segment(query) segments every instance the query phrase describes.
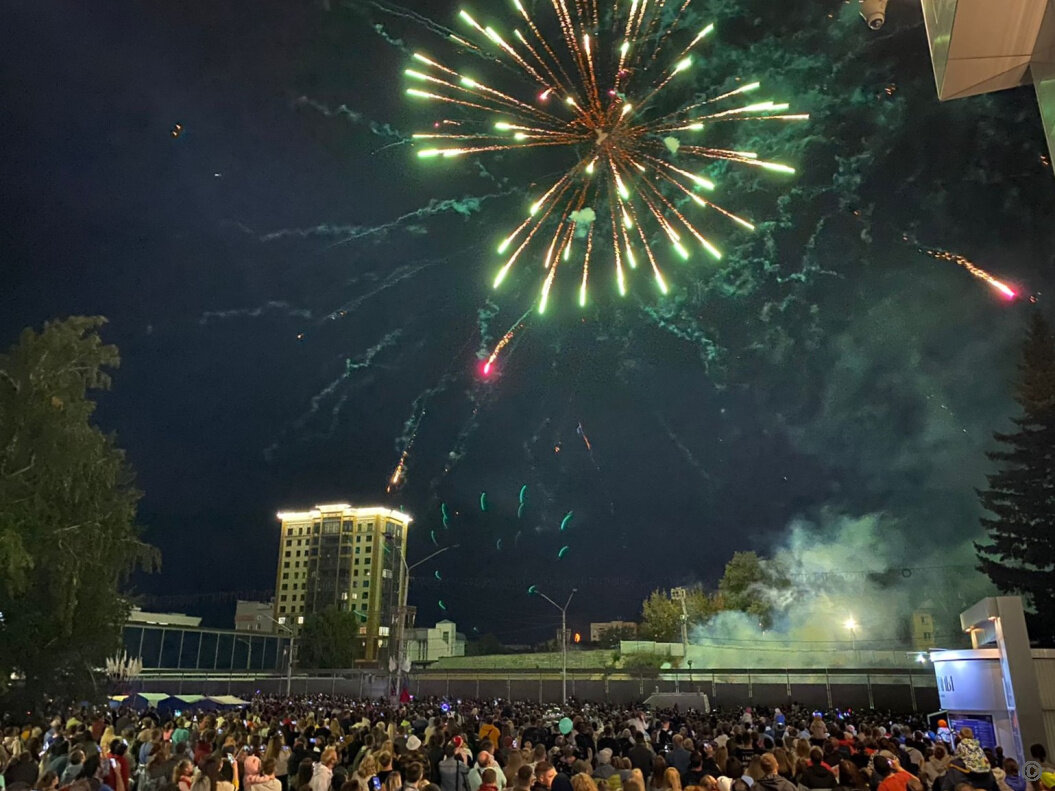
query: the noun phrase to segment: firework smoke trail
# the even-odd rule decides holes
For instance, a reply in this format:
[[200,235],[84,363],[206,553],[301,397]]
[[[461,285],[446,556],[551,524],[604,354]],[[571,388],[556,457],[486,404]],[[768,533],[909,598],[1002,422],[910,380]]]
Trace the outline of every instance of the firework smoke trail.
[[[456,366],[464,357],[475,336],[475,331],[454,355],[436,384],[419,394],[411,404],[411,414],[405,422],[402,433],[396,442],[399,456],[396,466],[388,480],[386,491],[390,493],[402,487],[406,482],[409,459],[429,403],[432,398],[446,391],[456,377]],[[489,301],[477,311],[481,334],[486,331],[487,322],[498,312],[491,310]],[[434,478],[431,485],[431,492],[434,496],[440,478]],[[476,410],[472,412],[475,417]]]
[[[310,399],[309,409],[293,422],[291,428],[297,430],[302,430],[319,411],[323,403],[339,389],[342,383],[352,378],[354,373],[371,367],[377,355],[396,344],[402,335],[403,329],[397,329],[388,333],[372,346],[356,358],[345,359],[345,370]],[[331,422],[326,436],[331,436],[336,427],[337,420],[350,391],[346,389],[331,409]],[[265,457],[270,458],[279,445],[278,440],[264,450]]]
[[662,426],[667,436],[684,458],[687,463],[700,475],[703,480],[709,484],[713,483],[713,479],[702,464],[698,461],[692,452],[677,435],[669,425],[664,417],[660,414],[656,412],[656,417],[658,421]]
[[[544,275],[537,306],[544,313],[558,269],[580,265],[579,305],[586,306],[594,236],[609,230],[618,290],[625,297],[627,271],[636,269],[638,239],[658,288],[665,295],[668,288],[651,242],[641,227],[643,218],[657,225],[680,260],[691,257],[684,232],[696,240],[710,257],[720,259],[723,253],[662,192],[674,188],[698,204],[750,231],[755,225],[696,193],[714,191],[714,181],[670,162],[675,155],[686,168],[722,160],[777,173],[794,173],[790,166],[760,159],[756,152],[720,149],[681,140],[715,123],[806,119],[807,115],[785,113],[789,105],[769,100],[745,104],[739,97],[760,88],[759,82],[746,83],[737,88],[656,116],[650,100],[692,65],[692,49],[715,30],[708,24],[666,66],[658,56],[674,28],[659,36],[665,2],[632,1],[622,35],[607,43],[590,35],[598,29],[597,8],[585,0],[574,5],[574,15],[566,0],[549,0],[560,29],[559,44],[551,43],[519,0],[513,1],[531,36],[515,30],[515,39],[479,22],[465,9],[458,14],[479,46],[460,38],[456,41],[491,54],[497,62],[515,70],[534,87],[521,97],[504,92],[418,51],[405,74],[413,83],[406,94],[421,100],[446,105],[466,119],[453,130],[442,128],[412,135],[423,147],[416,152],[421,159],[445,159],[480,153],[560,147],[586,153],[542,191],[521,223],[496,246],[499,255],[509,255],[493,280],[498,289],[530,244],[544,252]],[[584,248],[570,264],[576,225],[588,223]],[[683,2],[673,23],[675,29],[689,3]],[[609,212],[594,209],[607,201]]]
[[482,369],[483,376],[489,376],[492,370],[493,365],[501,352],[514,338],[517,334],[524,326],[526,320],[533,310],[529,308],[510,328],[499,341],[487,359]]
[[372,134],[387,139],[394,140],[396,144],[403,144],[412,142],[411,137],[394,128],[389,124],[366,119],[362,114],[352,110],[345,103],[333,108],[323,103],[305,96],[301,96],[294,102],[294,106],[306,106],[329,118],[344,118],[351,124],[367,126]]
[[273,311],[281,312],[288,316],[311,320],[313,316],[311,310],[292,307],[289,303],[282,301],[269,301],[255,308],[245,309],[235,309],[216,311],[206,311],[200,317],[198,323],[204,326],[212,320],[221,320],[246,317],[251,318],[256,318]]
[[427,412],[428,403],[432,397],[445,391],[454,377],[449,369],[441,377],[437,384],[425,390],[415,398],[411,405],[411,414],[405,422],[401,436],[397,440],[397,446],[400,450],[399,459],[388,481],[386,492],[390,493],[402,487],[406,481],[408,462],[415,442],[423,420]]
[[[647,318],[659,328],[675,337],[687,342],[698,348],[700,358],[705,370],[710,370],[711,366],[720,361],[720,346],[705,333],[698,325],[697,320],[682,310],[675,315],[665,315],[654,307],[643,305],[641,310]],[[682,323],[677,322],[679,318]]]
[[330,247],[348,243],[360,239],[372,236],[382,236],[393,230],[397,229],[410,221],[452,212],[466,218],[479,211],[482,203],[487,200],[509,196],[514,193],[513,189],[504,191],[477,196],[466,196],[460,199],[430,200],[427,205],[404,214],[391,221],[374,226],[338,225],[325,223],[307,228],[290,228],[273,231],[258,237],[261,242],[269,242],[288,237],[338,236],[342,238],[332,243]]
[[938,260],[953,262],[966,270],[975,277],[984,281],[1009,300],[1014,300],[1018,295],[1013,289],[973,263],[965,257],[952,252],[938,248],[921,247],[916,247],[920,253],[927,255]]

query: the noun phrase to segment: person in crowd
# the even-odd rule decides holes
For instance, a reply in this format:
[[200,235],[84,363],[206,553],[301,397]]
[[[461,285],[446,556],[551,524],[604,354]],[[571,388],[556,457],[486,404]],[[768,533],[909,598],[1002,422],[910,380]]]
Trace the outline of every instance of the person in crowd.
[[691,758],[691,752],[684,747],[685,739],[680,733],[673,736],[671,744],[671,749],[667,758],[668,764],[677,770],[679,777],[684,774],[688,770]]
[[911,780],[915,779],[913,775],[902,768],[898,759],[886,750],[873,757],[873,767],[874,771],[873,782],[878,780],[877,791],[905,791],[908,784]]
[[824,762],[822,749],[815,746],[810,749],[808,763],[799,774],[798,782],[807,789],[834,789],[838,784],[836,777]]
[[652,758],[651,771],[647,785],[647,791],[668,791],[665,776],[667,765],[666,760],[661,756],[657,755]]
[[1003,768],[1005,776],[1003,781],[1011,791],[1026,791],[1027,785],[1027,781],[1019,773],[1019,765],[1015,759],[1009,757],[1004,759]]
[[188,759],[182,759],[177,764],[173,770],[171,778],[171,784],[173,791],[190,791],[194,780],[195,769],[192,761]]
[[762,776],[758,778],[753,788],[761,789],[761,791],[797,791],[796,786],[785,778],[778,775],[778,761],[772,752],[764,752],[758,759],[762,772]]
[[511,786],[514,791],[531,791],[532,786],[534,779],[534,771],[530,764],[523,763],[518,770]]
[[487,767],[480,773],[481,781],[477,791],[498,791],[498,786],[496,781],[497,775],[495,768],[491,767]]
[[847,758],[839,762],[838,787],[844,789],[849,789],[853,791],[864,791],[869,788],[869,780],[862,770],[852,761]]
[[972,773],[984,773],[990,771],[992,767],[979,742],[974,736],[972,729],[968,727],[962,727],[959,732],[958,742],[956,748],[956,756],[962,761],[965,768]]
[[464,762],[455,757],[455,747],[454,743],[447,743],[444,752],[444,757],[439,763],[438,767],[439,783],[442,791],[469,791],[469,782],[468,778],[469,768]]
[[920,777],[926,788],[933,788],[946,773],[950,758],[943,744],[938,744],[933,746],[931,753],[924,761],[920,771]]
[[72,784],[82,773],[85,754],[81,749],[73,749],[69,755],[69,759],[60,777],[60,786],[63,787]]
[[504,773],[500,772],[497,763],[491,753],[481,750],[477,757],[477,764],[468,772],[468,779],[470,791],[478,791],[483,782],[483,773],[486,769],[491,768],[495,769],[496,776],[495,783],[498,787],[500,791],[504,788],[505,778]]
[[681,776],[680,772],[673,766],[668,766],[664,772],[663,778],[664,788],[668,791],[682,791]]
[[[502,764],[502,770],[505,777],[505,786],[508,787],[512,786],[519,768],[524,764],[524,759],[523,752],[519,750],[510,749],[507,753],[504,764]],[[510,737],[502,737],[506,740]]]
[[647,745],[644,732],[639,731],[634,734],[634,745],[627,755],[631,762],[632,768],[640,770],[644,774],[652,769],[654,755],[652,751]]
[[534,783],[532,786],[532,791],[550,791],[553,783],[557,775],[556,769],[546,760],[541,760],[534,765]]

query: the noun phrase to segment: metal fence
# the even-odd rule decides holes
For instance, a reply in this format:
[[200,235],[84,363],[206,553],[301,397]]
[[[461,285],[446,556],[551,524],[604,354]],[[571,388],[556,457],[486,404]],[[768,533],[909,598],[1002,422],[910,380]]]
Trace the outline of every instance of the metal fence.
[[[713,706],[780,705],[792,702],[820,708],[933,711],[940,707],[934,675],[923,668],[916,670],[741,670],[735,669],[637,675],[577,669],[568,671],[568,694],[581,699],[627,703],[643,700],[654,693],[690,693],[707,695]],[[561,694],[561,671],[546,669],[533,671],[509,670],[425,670],[412,672],[409,682],[412,695],[449,698],[493,698],[559,701]],[[141,691],[219,693],[250,695],[261,692],[280,693],[286,690],[286,680],[280,671],[261,673],[147,669],[136,685]],[[295,694],[337,694],[361,697],[384,695],[388,676],[375,670],[352,670],[301,672],[293,674],[290,690]]]
[[123,632],[124,647],[128,654],[142,659],[144,670],[239,671],[255,671],[265,673],[285,668],[289,638],[283,635],[265,634],[247,631],[207,629],[130,623],[125,625]]

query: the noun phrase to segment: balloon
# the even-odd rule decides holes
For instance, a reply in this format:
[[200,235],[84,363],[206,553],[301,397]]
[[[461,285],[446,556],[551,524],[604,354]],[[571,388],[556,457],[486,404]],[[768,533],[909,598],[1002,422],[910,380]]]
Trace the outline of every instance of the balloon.
[[568,734],[572,731],[573,725],[572,720],[568,717],[564,717],[558,722],[560,733],[564,735]]

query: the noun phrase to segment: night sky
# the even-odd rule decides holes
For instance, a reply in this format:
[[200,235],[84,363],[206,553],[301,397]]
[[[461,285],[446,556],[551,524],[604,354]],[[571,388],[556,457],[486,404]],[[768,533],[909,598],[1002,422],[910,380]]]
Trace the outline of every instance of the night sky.
[[[495,246],[552,169],[518,154],[422,163],[404,138],[433,121],[432,110],[403,96],[408,46],[448,55],[446,44],[412,18],[367,3],[194,0],[179,2],[9,2],[0,42],[0,191],[4,231],[0,236],[0,340],[8,345],[23,327],[70,314],[105,314],[105,339],[120,346],[122,365],[98,413],[137,470],[145,535],[164,552],[162,573],[134,580],[146,607],[201,613],[213,624],[229,623],[234,597],[270,596],[277,545],[276,511],[335,501],[402,506],[415,516],[410,561],[449,543],[459,546],[420,568],[410,594],[421,624],[443,616],[514,643],[543,635],[556,613],[525,591],[532,582],[557,599],[579,586],[572,622],[635,616],[652,588],[715,581],[734,550],[824,549],[832,570],[924,568],[917,581],[969,563],[991,436],[1014,412],[1010,384],[1027,313],[1049,308],[1055,250],[1055,186],[1031,89],[938,104],[918,5],[892,1],[886,28],[873,34],[856,15],[856,3],[695,0],[692,20],[718,22],[718,35],[694,75],[696,90],[717,93],[738,77],[762,79],[773,95],[814,116],[807,125],[736,129],[736,142],[798,167],[795,178],[717,167],[724,204],[760,222],[754,236],[715,224],[726,258],[670,265],[671,296],[661,300],[645,278],[622,301],[601,275],[585,311],[575,304],[575,284],[558,283],[554,310],[530,318],[486,380],[479,360],[533,303],[539,279],[526,269],[494,293]],[[1011,303],[954,264],[918,254],[914,242],[963,254],[1023,293]],[[451,26],[458,6],[430,0],[406,8]],[[406,486],[386,495],[385,484],[412,435]],[[862,553],[850,537],[864,519],[877,539]],[[453,513],[449,531],[440,526],[440,501]],[[517,518],[518,491],[526,483],[528,504]]]

